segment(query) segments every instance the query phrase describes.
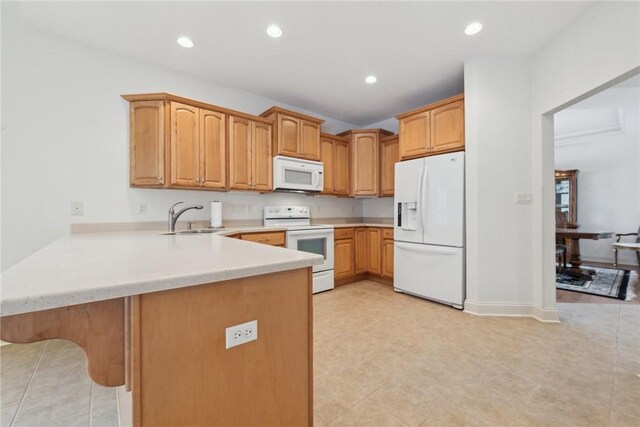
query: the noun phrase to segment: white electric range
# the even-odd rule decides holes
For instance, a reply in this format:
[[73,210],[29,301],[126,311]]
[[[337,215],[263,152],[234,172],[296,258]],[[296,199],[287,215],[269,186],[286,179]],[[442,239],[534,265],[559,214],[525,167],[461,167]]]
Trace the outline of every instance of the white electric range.
[[299,206],[264,206],[263,219],[264,226],[286,227],[286,248],[323,255],[325,259],[322,264],[313,266],[313,293],[334,289],[334,227],[330,225],[311,225],[309,207]]

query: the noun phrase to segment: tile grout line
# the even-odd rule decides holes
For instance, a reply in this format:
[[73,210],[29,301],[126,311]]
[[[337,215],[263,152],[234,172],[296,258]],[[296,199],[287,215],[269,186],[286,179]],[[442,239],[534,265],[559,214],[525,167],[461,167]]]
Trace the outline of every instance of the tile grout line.
[[90,392],[89,407],[89,415],[88,426],[91,427],[92,423],[93,402],[94,388],[94,383],[92,379],[91,382]]
[[13,426],[24,401],[26,395],[28,391],[37,370],[44,356],[46,350],[50,342],[49,339],[43,348],[39,358],[29,378],[29,380],[22,395],[19,403],[14,414],[12,419],[10,423],[10,427],[14,427]]

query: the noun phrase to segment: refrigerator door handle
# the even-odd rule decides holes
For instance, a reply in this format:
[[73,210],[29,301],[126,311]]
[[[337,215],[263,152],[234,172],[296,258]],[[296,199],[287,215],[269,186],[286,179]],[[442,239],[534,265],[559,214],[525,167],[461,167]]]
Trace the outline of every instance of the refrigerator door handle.
[[426,211],[426,195],[428,179],[429,168],[424,165],[421,171],[419,188],[420,188],[419,208],[419,213],[421,229],[424,234],[425,231],[427,218]]
[[423,232],[424,228],[423,221],[423,214],[422,210],[423,200],[423,178],[425,171],[426,166],[423,164],[420,171],[418,190],[418,193],[416,199],[420,228]]

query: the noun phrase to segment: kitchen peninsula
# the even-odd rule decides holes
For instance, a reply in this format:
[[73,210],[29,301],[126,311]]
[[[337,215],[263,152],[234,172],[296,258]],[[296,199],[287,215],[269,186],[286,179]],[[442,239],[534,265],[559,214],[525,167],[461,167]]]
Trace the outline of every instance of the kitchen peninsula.
[[[157,232],[90,233],[72,234],[53,243],[2,273],[1,339],[16,344],[55,338],[69,339],[80,345],[87,354],[87,371],[96,383],[112,387],[124,385],[132,392],[133,426],[182,425],[312,425],[312,335],[311,267],[323,261],[321,256],[210,234],[186,235],[164,235]],[[230,348],[227,328],[257,320],[256,339]]]

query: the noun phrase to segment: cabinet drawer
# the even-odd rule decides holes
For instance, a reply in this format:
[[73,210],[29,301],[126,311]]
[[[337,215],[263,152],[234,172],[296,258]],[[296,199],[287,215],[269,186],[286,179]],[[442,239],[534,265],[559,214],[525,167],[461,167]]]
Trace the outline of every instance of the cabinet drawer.
[[354,237],[354,229],[352,228],[336,228],[334,231],[334,240],[345,239]]
[[393,239],[394,237],[394,230],[391,228],[383,228],[383,238],[386,239]]
[[285,232],[269,232],[267,233],[262,233],[242,234],[240,239],[259,243],[277,246],[285,246]]

